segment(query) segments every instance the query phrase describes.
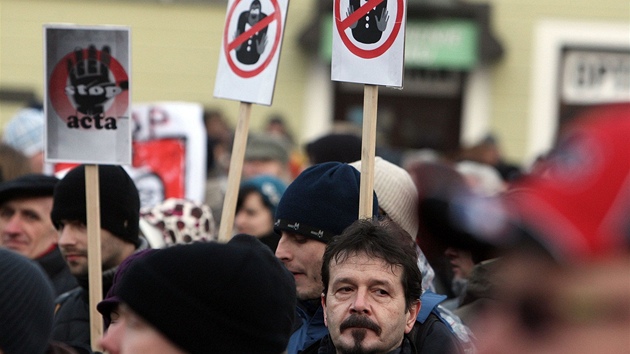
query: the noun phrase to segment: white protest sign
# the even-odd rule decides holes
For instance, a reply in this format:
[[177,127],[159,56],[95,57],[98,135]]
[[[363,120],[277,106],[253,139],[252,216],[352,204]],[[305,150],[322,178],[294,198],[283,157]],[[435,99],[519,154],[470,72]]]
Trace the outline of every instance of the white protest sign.
[[334,0],[333,8],[334,18],[333,24],[332,71],[332,80],[385,86],[402,87],[403,81],[405,28],[406,24],[406,0]]
[[44,25],[45,61],[45,91],[46,139],[45,158],[47,162],[68,162],[92,164],[131,164],[130,75],[130,28],[121,26]]
[[289,0],[229,0],[227,8],[227,13],[214,92],[215,97],[265,105],[271,105],[275,83]]
[[132,116],[134,121],[133,138],[133,166],[126,168],[138,188],[142,207],[148,207],[153,206],[168,198],[183,198],[203,203],[205,196],[207,138],[203,118],[203,108],[201,104],[188,102],[154,102],[156,103],[134,104]]
[[[131,165],[124,167],[136,185],[140,197],[141,207],[151,207],[168,198],[182,198],[203,203],[205,195],[207,138],[203,118],[203,108],[200,103],[182,102],[153,102],[149,103],[133,104],[132,109],[133,152]],[[60,163],[54,165],[55,175],[61,179],[75,164]]]

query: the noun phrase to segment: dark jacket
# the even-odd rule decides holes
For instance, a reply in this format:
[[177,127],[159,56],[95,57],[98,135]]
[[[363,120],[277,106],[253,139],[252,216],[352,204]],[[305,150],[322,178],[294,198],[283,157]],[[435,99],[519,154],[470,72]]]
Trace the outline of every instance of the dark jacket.
[[[405,336],[402,343],[400,347],[388,353],[389,354],[416,354],[418,353],[413,345],[407,336]],[[334,345],[330,339],[330,335],[328,335],[322,339],[319,347],[317,352],[313,353],[322,354],[336,354],[336,349]]]
[[320,299],[308,301],[298,301],[298,305],[296,309],[296,317],[294,331],[290,337],[287,349],[287,354],[297,354],[310,347],[315,343],[319,343],[322,338],[328,334],[328,330],[324,322],[324,316]]
[[[450,330],[435,314],[431,313],[424,323],[417,321],[409,334],[405,335],[405,339],[399,353],[404,354],[455,354],[460,352],[460,346],[457,339]],[[328,334],[326,336],[316,343],[301,352],[301,354],[321,354],[336,353],[335,348]]]
[[[90,342],[89,293],[89,286],[87,276],[86,277],[77,279],[80,286],[57,297],[55,301],[55,314],[54,318],[52,340],[56,342],[61,342],[74,348],[80,353],[92,353]],[[103,298],[105,296],[112,285],[114,276],[118,267],[115,267],[102,272],[102,282]],[[144,238],[140,238],[141,244],[136,252],[148,248],[148,243]]]
[[418,354],[450,354],[461,353],[461,345],[456,337],[448,326],[440,320],[436,314],[431,313],[424,323],[416,322],[414,327],[408,335]]
[[58,296],[75,288],[78,286],[77,280],[70,272],[64,260],[58,247],[54,247],[51,251],[36,259],[35,260],[42,268],[50,279],[56,296]]
[[[56,342],[60,342],[72,347],[81,353],[91,353],[90,334],[89,301],[89,287],[87,279],[79,279],[80,286],[59,296],[55,301],[55,314],[54,318],[52,340]],[[103,272],[102,284],[104,297],[111,286],[117,268],[113,268]]]

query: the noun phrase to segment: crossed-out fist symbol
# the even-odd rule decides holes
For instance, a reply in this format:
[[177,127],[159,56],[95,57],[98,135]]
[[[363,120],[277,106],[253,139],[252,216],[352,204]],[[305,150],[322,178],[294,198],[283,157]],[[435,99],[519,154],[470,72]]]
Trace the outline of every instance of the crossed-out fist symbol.
[[104,46],[100,53],[100,58],[94,45],[89,45],[86,59],[82,48],[76,48],[74,52],[74,58],[67,59],[67,67],[69,75],[70,83],[65,90],[67,95],[72,97],[76,105],[76,109],[83,114],[95,116],[104,113],[104,106],[109,100],[128,88],[128,81],[117,83],[110,78],[110,72],[109,68],[111,59],[110,50],[109,46]]

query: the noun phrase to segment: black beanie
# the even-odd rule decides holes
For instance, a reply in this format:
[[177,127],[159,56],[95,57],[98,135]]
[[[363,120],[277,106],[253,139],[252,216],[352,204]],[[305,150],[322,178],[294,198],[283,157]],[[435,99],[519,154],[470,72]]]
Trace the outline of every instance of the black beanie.
[[[305,170],[290,184],[280,200],[276,211],[274,227],[275,232],[279,234],[284,230],[297,233],[326,243],[330,241],[332,237],[339,235],[359,217],[360,181],[360,172],[348,164],[336,162],[328,162],[309,167]],[[378,201],[375,193],[373,193],[373,205],[372,216],[378,216]]]
[[0,183],[0,204],[17,198],[44,197],[52,197],[54,189],[59,180],[55,177],[42,174],[27,174],[5,182]]
[[[139,215],[140,203],[138,191],[133,181],[122,167],[111,165],[98,165],[99,177],[100,213],[101,227],[119,238],[138,246],[140,242],[139,237]],[[77,220],[87,224],[85,185],[85,165],[80,165],[68,172],[64,178],[55,187],[53,199],[53,206],[51,217],[53,223],[58,228],[62,220]]]
[[157,329],[176,345],[190,354],[220,353],[227,354],[256,353],[261,354],[279,354],[285,350],[292,331],[296,302],[295,283],[291,275],[268,247],[252,236],[240,234],[236,236],[226,244],[214,243],[198,243],[176,246],[160,250],[135,261],[122,279],[119,288],[119,297],[136,313]]
[[53,291],[47,277],[36,264],[25,257],[6,249],[0,249],[0,350],[7,354],[45,354],[52,333],[53,323],[54,297]]

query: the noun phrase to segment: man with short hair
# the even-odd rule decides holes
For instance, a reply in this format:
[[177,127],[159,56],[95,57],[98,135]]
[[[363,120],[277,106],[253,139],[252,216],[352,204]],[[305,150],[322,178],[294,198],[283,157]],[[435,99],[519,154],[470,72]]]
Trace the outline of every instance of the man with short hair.
[[[404,230],[391,221],[359,220],[346,229],[343,234],[328,243],[324,256],[322,270],[322,280],[325,287],[321,297],[326,323],[330,334],[323,339],[318,353],[363,353],[384,354],[394,352],[404,354],[423,352],[423,348],[416,348],[407,336],[414,327],[421,305],[420,300],[422,276],[416,264],[417,255],[413,241],[407,236]],[[433,343],[425,343],[428,347]]]
[[[56,301],[56,310],[53,334],[53,339],[67,344],[83,352],[91,352],[88,295],[89,291],[88,276],[88,252],[87,221],[85,187],[85,164],[71,170],[57,185],[54,192],[51,218],[59,233],[59,246],[71,272],[78,280],[80,287],[62,295]],[[134,183],[122,167],[109,165],[98,165],[99,182],[101,233],[102,279],[103,294],[107,293],[112,283],[117,267],[125,259],[136,251],[147,248],[148,242],[139,236],[139,212],[140,206],[139,195]]]
[[37,262],[43,269],[51,282],[56,296],[77,287],[77,282],[70,272],[63,258],[57,245],[57,232],[50,218],[53,202],[53,190],[59,180],[54,177],[41,174],[28,174],[0,184],[0,247],[5,247]]

